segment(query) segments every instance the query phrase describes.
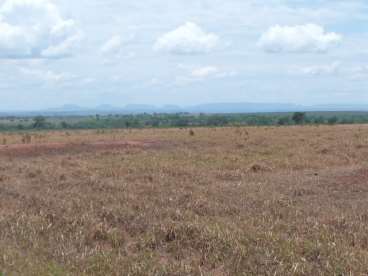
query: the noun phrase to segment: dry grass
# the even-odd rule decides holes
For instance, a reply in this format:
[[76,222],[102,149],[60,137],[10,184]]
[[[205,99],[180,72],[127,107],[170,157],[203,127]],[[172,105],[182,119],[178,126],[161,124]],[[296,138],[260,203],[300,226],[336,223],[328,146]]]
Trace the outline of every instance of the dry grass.
[[[17,145],[25,143],[23,134],[0,134],[0,141],[6,141],[0,148],[0,271],[7,275],[368,275],[368,126],[324,126],[314,127],[198,129],[134,130],[53,132],[35,133],[27,141],[28,151]],[[134,141],[134,143],[117,143],[117,141]],[[49,145],[59,145],[54,151]]]

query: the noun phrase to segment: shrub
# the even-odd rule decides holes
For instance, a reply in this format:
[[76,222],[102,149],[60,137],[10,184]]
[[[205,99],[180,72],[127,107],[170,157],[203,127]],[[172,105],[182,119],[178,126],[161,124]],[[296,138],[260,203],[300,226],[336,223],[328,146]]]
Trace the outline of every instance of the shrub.
[[337,123],[338,122],[338,118],[335,116],[332,117],[328,119],[328,124],[333,125]]
[[32,138],[30,134],[26,134],[22,136],[22,142],[23,144],[27,144],[31,143]]
[[38,116],[33,119],[34,123],[33,124],[33,128],[39,129],[44,128],[45,128],[47,124],[46,123],[46,118],[42,116]]
[[295,123],[296,124],[303,124],[305,122],[306,118],[306,113],[302,112],[295,112],[292,117],[292,119]]

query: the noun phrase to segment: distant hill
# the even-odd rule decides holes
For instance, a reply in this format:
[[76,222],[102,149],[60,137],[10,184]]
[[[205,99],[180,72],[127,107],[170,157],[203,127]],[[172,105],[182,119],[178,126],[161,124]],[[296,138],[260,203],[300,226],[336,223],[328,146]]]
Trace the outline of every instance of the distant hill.
[[249,113],[270,112],[284,112],[300,110],[304,109],[300,106],[289,104],[278,104],[256,103],[218,103],[214,104],[204,104],[191,107],[187,109],[191,112],[214,113]]
[[129,104],[124,107],[120,107],[104,104],[94,107],[82,107],[74,104],[64,105],[60,107],[36,111],[8,111],[0,112],[0,116],[33,116],[37,115],[52,116],[83,116],[99,114],[103,115],[112,114],[129,114],[152,113],[206,113],[210,114],[237,113],[259,113],[282,112],[288,112],[303,111],[307,112],[316,111],[368,111],[368,105],[319,105],[307,106],[291,104],[277,103],[211,103],[207,104],[204,104],[182,107],[175,105],[169,105],[159,106],[140,104]]

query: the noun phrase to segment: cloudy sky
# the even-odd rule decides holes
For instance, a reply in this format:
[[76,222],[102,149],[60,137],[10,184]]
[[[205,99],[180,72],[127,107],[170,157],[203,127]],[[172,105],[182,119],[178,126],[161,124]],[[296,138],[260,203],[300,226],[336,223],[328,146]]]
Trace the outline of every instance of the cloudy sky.
[[368,104],[368,1],[364,0],[185,0],[145,0],[141,1],[119,0],[0,0],[0,110],[37,109],[72,104],[83,106],[141,104],[163,105],[167,104],[186,105],[221,102],[260,102],[310,104],[343,103]]

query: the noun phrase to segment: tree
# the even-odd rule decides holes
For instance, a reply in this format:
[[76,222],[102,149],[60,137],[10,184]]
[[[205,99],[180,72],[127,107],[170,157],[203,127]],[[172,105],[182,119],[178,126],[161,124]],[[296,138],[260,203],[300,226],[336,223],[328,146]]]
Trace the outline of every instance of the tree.
[[306,113],[302,112],[295,112],[292,117],[292,119],[295,123],[296,124],[303,124],[305,122],[306,118]]
[[291,121],[290,117],[288,116],[284,116],[286,117],[282,117],[278,119],[277,124],[280,125],[289,125]]
[[318,125],[323,124],[325,123],[325,118],[321,116],[319,116],[315,118],[314,121],[315,124],[320,124]]
[[69,128],[69,124],[67,122],[63,121],[61,123],[61,128],[65,129]]
[[328,119],[328,124],[333,125],[337,123],[338,121],[338,117],[334,116]]
[[45,128],[46,126],[46,121],[45,117],[41,116],[38,116],[33,119],[34,123],[33,124],[33,128],[39,128],[37,129]]

